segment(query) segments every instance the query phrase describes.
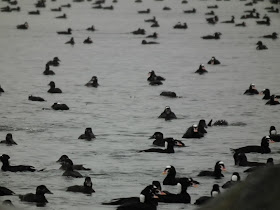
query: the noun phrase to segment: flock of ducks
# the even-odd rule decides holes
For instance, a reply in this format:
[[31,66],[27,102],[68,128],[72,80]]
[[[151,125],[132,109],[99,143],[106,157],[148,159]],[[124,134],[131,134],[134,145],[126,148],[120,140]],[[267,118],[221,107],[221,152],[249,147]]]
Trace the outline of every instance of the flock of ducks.
[[[155,210],[160,202],[167,203],[191,203],[191,198],[187,191],[187,187],[195,187],[201,183],[189,177],[176,177],[176,170],[174,166],[168,165],[163,172],[166,176],[163,181],[163,185],[178,185],[178,193],[172,193],[162,190],[160,182],[154,181],[142,190],[139,197],[118,198],[102,205],[118,205],[117,210],[134,210],[138,209]],[[247,160],[246,153],[256,153],[265,154],[270,153],[269,143],[280,142],[280,136],[277,132],[275,126],[270,126],[269,136],[264,136],[261,141],[261,145],[255,145],[232,149],[235,165],[251,167],[244,172],[251,172],[262,166],[269,166],[273,165],[273,158],[268,158],[267,163],[251,162]],[[185,144],[180,140],[169,138],[165,138],[161,132],[155,132],[150,138],[154,140],[153,145],[158,147],[142,150],[138,152],[165,153],[175,153],[174,147],[185,147]],[[183,134],[182,138],[203,138],[207,133],[206,128],[213,126],[227,126],[228,122],[224,120],[217,120],[212,125],[212,119],[207,125],[204,119],[199,121],[198,125],[194,124]],[[78,170],[91,170],[80,165],[75,165],[71,159],[66,155],[62,155],[57,162],[61,163],[61,168],[64,172],[62,176],[78,178],[84,177]],[[36,189],[35,194],[30,193],[23,195],[18,195],[21,201],[33,202],[40,206],[46,205],[47,201],[45,194],[53,194],[45,185],[39,185]],[[0,157],[2,164],[1,170],[9,172],[27,172],[44,171],[44,169],[39,170],[29,165],[10,165],[10,156],[3,153]],[[280,96],[274,95],[270,95],[270,89],[265,89],[259,93],[254,84],[250,84],[249,89],[244,92],[245,95],[255,95],[264,94],[263,100],[267,100],[267,105],[278,105]],[[207,177],[216,179],[220,179],[225,176],[221,173],[226,169],[223,161],[220,160],[215,163],[213,170],[209,171],[201,171],[196,177]],[[90,177],[85,177],[84,183],[80,185],[69,186],[66,191],[90,194],[95,192],[92,186],[92,182]],[[203,204],[212,199],[220,193],[220,186],[214,183],[210,196],[202,196],[193,203],[199,205]],[[54,71],[50,69],[51,66],[58,67],[61,61],[58,57],[55,57],[46,63],[43,75],[51,76],[56,75]],[[149,74],[148,81],[150,85],[162,85],[165,78],[157,75],[153,69]],[[233,172],[230,180],[221,186],[224,189],[230,188],[242,180],[238,172]],[[168,105],[164,110],[158,117],[167,120],[174,120],[178,118]],[[251,10],[246,10],[240,19],[260,19],[260,15],[255,8]],[[91,128],[86,128],[84,134],[79,135],[79,139],[83,139],[89,141],[96,138]],[[212,10],[204,14],[213,16],[205,19],[208,24],[215,24],[219,23],[219,18]],[[97,0],[92,8],[97,9],[114,10],[114,6],[104,6],[105,0]],[[56,87],[55,81],[49,81],[50,88],[47,92],[51,94],[61,94],[62,90]],[[9,146],[18,145],[13,139],[12,133],[8,133],[5,140],[0,142]],[[93,76],[84,86],[97,88],[99,86],[97,76]],[[238,27],[247,27],[246,22],[236,23],[233,15],[230,20],[222,21],[220,23],[233,24]],[[54,110],[70,110],[67,105],[56,102],[50,107]],[[14,8],[9,6],[1,7],[1,12],[22,12],[19,6]],[[216,32],[212,35],[201,36],[202,39],[210,39],[217,40],[221,38],[222,32]],[[270,26],[271,22],[270,18],[266,14],[262,20],[256,21],[256,24]],[[160,27],[158,20],[154,17],[143,21],[150,23],[152,28]],[[5,187],[0,187],[0,196],[11,195],[15,194],[14,192]],[[71,4],[66,4],[56,8],[52,8],[51,12],[61,12],[65,8],[71,8]],[[187,23],[178,22],[172,29],[188,29]],[[160,95],[174,98],[178,97],[175,92],[164,91]],[[195,72],[201,75],[208,72],[202,63]],[[279,9],[273,6],[264,8],[268,13],[279,13]],[[73,29],[69,28],[65,31],[57,31],[57,35],[72,35]],[[134,35],[146,35],[146,30],[140,28],[130,33]],[[210,65],[218,65],[222,63],[213,56],[207,63]],[[47,3],[43,0],[39,0],[35,5],[36,8],[45,8]],[[256,50],[264,50],[269,49],[260,41],[258,40]],[[29,95],[28,99],[32,101],[45,101],[42,97]],[[277,39],[278,33],[274,32],[270,35],[264,35],[260,38]],[[16,28],[22,30],[29,30],[29,25],[26,21],[25,24],[17,25]],[[145,37],[146,38],[158,39],[159,33],[155,32]],[[141,45],[154,44],[159,44],[159,42],[142,40]],[[191,10],[184,10],[183,13],[192,14],[196,13],[198,9],[194,8]],[[139,14],[149,14],[153,11],[149,9],[138,11]],[[40,9],[35,11],[29,11],[28,15],[40,15]],[[82,42],[85,44],[92,44],[93,42],[89,36]],[[75,45],[74,36],[64,44]],[[4,0],[11,5],[18,5],[17,1]],[[5,200],[2,204],[11,206],[13,205],[10,200]],[[244,5],[251,6],[261,0],[255,0],[251,2]],[[93,32],[97,30],[93,25],[86,29]],[[64,14],[54,18],[66,19],[68,15]],[[217,9],[218,5],[207,6],[208,9]],[[164,7],[163,10],[171,10],[171,7]],[[0,87],[0,95],[5,91]],[[75,2],[81,2],[84,0],[72,0]],[[136,0],[135,3],[141,3],[141,0]],[[117,4],[117,0],[112,1]],[[182,1],[182,3],[187,3],[187,1]],[[164,149],[158,148],[159,147],[164,147]]]

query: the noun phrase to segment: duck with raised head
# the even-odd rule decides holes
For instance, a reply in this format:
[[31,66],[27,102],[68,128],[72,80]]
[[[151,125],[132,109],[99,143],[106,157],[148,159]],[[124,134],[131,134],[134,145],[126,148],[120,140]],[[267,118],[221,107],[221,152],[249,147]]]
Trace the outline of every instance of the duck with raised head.
[[205,15],[215,15],[215,13],[212,9],[210,12],[205,13]]
[[251,162],[247,160],[247,156],[243,153],[240,153],[236,152],[233,156],[235,164],[235,165],[240,166],[246,167],[249,166],[261,166],[265,165],[265,163],[255,162]]
[[69,41],[65,42],[65,44],[69,44],[73,46],[75,43],[73,36]]
[[17,29],[21,29],[25,30],[29,28],[29,24],[27,22],[23,23],[25,24],[17,25]]
[[238,172],[234,172],[231,177],[231,180],[222,185],[223,190],[224,189],[227,189],[232,187],[241,181],[241,180],[240,176]]
[[197,205],[202,205],[208,202],[221,193],[220,192],[219,186],[218,184],[214,184],[211,191],[211,197],[209,196],[203,196],[197,199],[194,204]]
[[262,43],[262,41],[259,41],[255,44],[257,45],[256,50],[267,50],[268,49],[267,46]]
[[95,191],[92,187],[92,182],[90,177],[86,177],[83,185],[76,185],[68,187],[66,191],[73,192],[78,192],[87,194],[91,194],[95,192]]
[[41,185],[36,188],[36,194],[30,193],[23,195],[19,195],[20,200],[23,201],[29,202],[33,202],[37,203],[38,206],[44,206],[47,202],[48,204],[47,198],[46,200],[45,194],[53,194],[45,185]]
[[48,64],[50,66],[59,66],[60,65],[59,61],[60,63],[60,59],[58,57],[54,57],[53,60],[48,61],[47,65]]
[[11,8],[11,11],[18,11],[18,12],[22,9],[19,7],[14,7],[16,8]]
[[61,7],[57,8],[50,9],[50,11],[54,12],[58,12],[62,11]]
[[17,144],[13,139],[13,137],[11,133],[8,133],[6,136],[5,140],[0,141],[1,144],[5,144],[9,146],[13,145],[17,145]]
[[188,28],[187,23],[180,24],[182,23],[178,22],[175,26],[172,27],[175,29],[187,29]]
[[262,38],[266,38],[273,39],[273,40],[278,38],[278,34],[275,32],[274,32],[270,35],[266,35],[262,36]]
[[96,30],[94,26],[95,25],[93,25],[85,30],[90,31],[95,31]]
[[242,23],[236,24],[234,25],[237,27],[246,27],[246,23],[243,21]]
[[31,11],[27,13],[30,15],[40,15],[40,11],[38,10],[34,11]]
[[260,92],[256,89],[255,84],[251,83],[249,87],[249,89],[248,89],[243,93],[246,95],[258,95],[259,93]]
[[9,162],[10,156],[5,154],[4,153],[1,157],[0,155],[0,159],[3,165],[2,165],[1,169],[2,171],[19,172],[27,172],[25,171],[33,172],[37,170],[32,166],[27,165],[23,165],[11,166]]
[[220,23],[235,23],[235,17],[233,16],[231,16],[231,20],[223,21]]
[[64,14],[60,16],[57,16],[54,18],[59,19],[67,19],[67,16],[64,12]]
[[197,73],[201,75],[205,73],[209,73],[208,72],[205,67],[204,64],[200,64],[199,69],[194,72]]
[[157,21],[155,16],[153,16],[153,18],[145,20],[143,21],[146,22],[152,22],[153,23]]
[[257,170],[264,167],[269,167],[274,166],[274,162],[273,158],[268,158],[266,164],[263,166],[256,166],[249,168],[244,171],[245,173],[249,173]]
[[276,95],[271,95],[269,101],[265,103],[267,104],[265,105],[276,105],[280,104],[280,102],[277,100],[279,99],[274,96]]
[[218,16],[216,14],[215,16],[210,18],[206,18],[207,23],[210,24],[216,24],[219,20]]
[[219,65],[220,63],[219,59],[218,61],[213,55],[212,57],[208,62],[208,64],[215,65]]
[[200,138],[204,137],[204,134],[198,131],[198,126],[195,124],[193,125],[187,129],[187,130],[182,137],[183,138]]
[[63,104],[59,102],[56,102],[50,107],[54,110],[69,110],[69,107],[65,104]]
[[165,118],[163,119],[168,120],[177,119],[177,118],[174,112],[172,112],[170,107],[168,106],[166,106],[164,110],[160,115],[158,118]]
[[88,38],[83,41],[84,44],[92,44],[93,42],[89,36]]
[[156,139],[153,141],[153,145],[159,146],[163,146],[161,147],[165,146],[165,144],[166,140],[170,140],[169,139],[173,140],[175,145],[173,146],[181,147],[185,147],[185,145],[182,141],[171,138],[164,138],[163,134],[160,132],[156,132],[148,139]]
[[222,174],[223,173],[221,172],[226,170],[224,163],[221,161],[217,161],[214,167],[214,171],[202,171],[197,175],[201,177],[201,176],[214,177],[215,179],[219,179],[225,176]]
[[0,196],[14,195],[15,193],[9,189],[5,187],[1,187],[0,185]]
[[93,87],[97,88],[99,86],[98,82],[98,78],[95,76],[93,76],[89,82],[84,85],[88,87]]
[[155,32],[151,35],[146,36],[146,38],[150,38],[157,39],[158,38],[158,34]]
[[259,93],[264,95],[262,99],[265,100],[269,100],[271,95],[270,94],[270,90],[269,89],[265,89]]
[[1,10],[1,12],[11,12],[12,11],[10,6],[5,6],[7,7],[2,7]]
[[81,178],[83,177],[79,172],[75,171],[73,167],[73,163],[71,159],[67,159],[63,162],[65,165],[65,172],[61,175],[64,176],[77,178]]
[[218,5],[211,5],[206,7],[209,9],[217,9],[218,7]]
[[138,11],[138,14],[149,14],[151,10],[149,8],[146,10]]
[[271,140],[270,136],[264,136],[261,141],[261,145],[259,146],[256,145],[252,146],[247,146],[235,149],[230,149],[235,153],[257,153],[266,154],[271,153],[271,149],[269,147],[269,143],[273,143],[275,142]]
[[201,119],[198,124],[198,132],[203,134],[207,133],[206,129],[204,128],[207,128],[207,125],[205,120],[203,119]]
[[277,134],[277,130],[276,130],[275,126],[271,126],[269,130],[269,135],[272,140],[276,142],[280,142],[280,134]]
[[[68,162],[65,160],[70,159],[67,155],[62,155],[57,162],[59,162],[61,165],[60,169],[65,170],[66,170],[67,166],[67,164],[65,164],[65,161]],[[84,164],[73,164],[73,169],[76,170],[91,170],[90,168],[86,168],[82,165]]]
[[165,81],[165,78],[161,76],[156,75],[154,70],[150,70],[152,71],[148,73],[148,76],[147,81],[151,81],[149,82],[154,81]]
[[220,36],[223,35],[219,32],[215,32],[214,35],[208,35],[200,37],[203,39],[220,39]]
[[45,75],[55,75],[55,72],[51,70],[50,69],[48,62],[45,67],[45,71],[42,73]]
[[277,8],[274,9],[266,11],[269,13],[279,13],[279,9]]
[[64,35],[71,35],[72,33],[72,29],[70,28],[68,28],[67,31],[58,31],[57,34]]
[[150,26],[153,27],[160,27],[159,23],[158,22],[157,20],[156,22],[155,22]]
[[175,153],[174,148],[174,146],[175,144],[173,139],[167,139],[165,142],[165,149],[156,148],[152,148],[144,150],[138,151],[141,152],[149,152],[164,153]]
[[55,84],[52,80],[48,85],[50,86],[50,90],[49,88],[48,93],[62,93],[61,89],[55,87],[57,86]]
[[92,7],[92,9],[103,9],[103,6],[101,4],[97,4],[97,5]]
[[42,97],[34,96],[30,95],[28,98],[28,100],[33,101],[37,101],[41,102],[45,101]]
[[190,14],[192,13],[196,13],[196,9],[194,8],[191,10],[185,10],[182,12]]
[[146,32],[145,29],[138,28],[137,30],[131,32],[132,34],[137,35],[145,35]]
[[270,18],[266,16],[262,19],[267,19],[264,21],[256,21],[257,24],[261,25],[265,25],[269,26],[270,24]]
[[88,127],[87,129],[86,127],[84,134],[80,135],[78,139],[92,140],[92,139],[96,138],[92,131],[92,128]]

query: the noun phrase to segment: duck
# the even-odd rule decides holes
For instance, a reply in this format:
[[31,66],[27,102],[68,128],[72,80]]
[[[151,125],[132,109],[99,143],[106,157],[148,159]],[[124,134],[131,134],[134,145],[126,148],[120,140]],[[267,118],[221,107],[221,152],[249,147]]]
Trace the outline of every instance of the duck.
[[220,22],[222,23],[235,23],[235,17],[233,16],[231,16],[231,20],[225,21]]
[[254,8],[251,10],[245,10],[244,13],[255,13],[256,11],[256,9]]
[[50,9],[50,11],[57,12],[58,12],[62,11],[61,7],[57,8]]
[[179,22],[172,28],[177,29],[187,29],[188,28],[187,23],[180,24],[182,23]]
[[148,76],[147,81],[165,81],[165,78],[161,76],[156,75],[154,70],[150,70],[152,71],[148,73]]
[[278,38],[278,34],[275,32],[274,32],[270,35],[266,35],[262,36],[262,38],[266,38],[273,39],[273,40]]
[[0,94],[4,92],[5,92],[1,86],[0,84]]
[[[63,154],[65,155],[63,155],[55,162],[59,162],[61,165],[60,169],[65,170],[66,170],[67,166],[67,164],[65,164],[65,161],[68,162],[65,160],[70,159],[67,155]],[[91,170],[90,168],[86,168],[82,165],[84,164],[73,164],[73,169],[76,170]]]
[[29,24],[27,22],[23,23],[25,24],[17,25],[17,29],[21,29],[25,30],[29,28]]
[[93,25],[85,30],[90,31],[95,31],[96,30],[94,26],[95,25]]
[[45,185],[41,185],[36,188],[36,194],[30,193],[23,195],[19,195],[20,200],[23,201],[29,202],[33,202],[37,203],[38,206],[44,206],[47,202],[48,204],[47,198],[46,200],[45,194],[53,194]]
[[220,39],[220,36],[223,35],[219,32],[215,32],[214,35],[208,35],[200,37],[203,39]]
[[249,87],[249,89],[248,89],[242,94],[247,95],[258,95],[259,93],[260,92],[256,89],[255,84],[251,83]]
[[195,124],[192,125],[192,126],[188,128],[184,135],[183,134],[182,138],[200,138],[204,137],[204,134],[198,131],[198,126]]
[[224,189],[227,189],[232,187],[241,181],[241,180],[240,176],[238,172],[234,172],[231,177],[231,180],[222,185],[223,190]]
[[269,130],[269,135],[271,139],[275,142],[280,142],[280,134],[277,134],[277,130],[276,130],[275,126],[271,126]]
[[162,10],[167,11],[171,10],[171,8],[166,6],[165,7],[164,6]]
[[89,82],[84,85],[88,87],[93,87],[97,88],[99,86],[98,82],[98,78],[95,76],[93,76]]
[[2,165],[1,169],[2,171],[19,172],[27,172],[25,171],[33,172],[37,170],[32,166],[26,165],[24,165],[10,166],[9,162],[10,156],[5,154],[4,153],[1,157],[0,155],[0,159],[3,165]]
[[17,145],[17,144],[13,139],[13,137],[11,133],[9,133],[6,135],[6,139],[2,141],[0,141],[1,144],[5,144],[9,146],[13,145]]
[[187,188],[191,186],[198,186],[192,182],[192,179],[186,178],[180,178],[177,184],[178,192],[177,194],[173,194],[171,193],[164,195],[158,195],[158,200],[159,202],[168,203],[184,203],[186,204],[191,202],[191,198],[189,194],[187,192]]
[[55,17],[57,19],[66,19],[67,17],[68,16],[64,13],[63,15]]
[[111,6],[103,7],[104,10],[113,10],[114,8],[112,4]]
[[69,8],[71,7],[71,4],[68,3],[68,4],[61,5],[60,7],[64,7]]
[[46,7],[45,2],[44,0],[39,0],[37,1],[39,2],[35,3],[35,7],[38,8],[45,8]]
[[212,9],[210,12],[205,13],[205,15],[215,15],[215,13]]
[[145,20],[143,21],[146,22],[152,22],[153,23],[157,21],[155,16],[153,16],[153,18]]
[[207,128],[206,121],[203,119],[201,119],[198,124],[198,132],[203,134],[207,133],[206,129],[204,128]]
[[207,23],[210,24],[216,24],[219,20],[218,16],[216,14],[215,16],[210,18],[206,18]]
[[146,32],[145,29],[144,29],[139,28],[135,31],[130,32],[135,35],[145,35]]
[[88,127],[87,129],[86,127],[84,134],[80,135],[78,139],[82,139],[91,140],[95,138],[96,138],[92,131],[92,128]]
[[172,98],[177,98],[177,94],[175,92],[169,91],[164,91],[160,93],[160,96],[164,96]]
[[257,24],[262,25],[268,25],[269,27],[270,23],[270,18],[266,16],[266,17],[263,18],[267,20],[263,21],[256,21]]
[[217,161],[214,167],[214,171],[201,171],[198,175],[200,178],[201,176],[214,177],[215,179],[219,179],[225,176],[222,174],[223,173],[221,172],[226,170],[224,163],[221,161]]
[[208,62],[207,64],[215,65],[219,65],[220,63],[219,59],[218,61],[213,55],[212,57]]
[[155,32],[151,35],[146,36],[146,38],[152,38],[157,39],[158,38],[158,34]]
[[246,23],[243,21],[242,23],[236,24],[234,25],[237,27],[246,27]]
[[212,123],[213,120],[211,119],[208,124],[209,127],[214,126],[227,126],[230,124],[225,120],[218,120],[213,123],[213,126]]
[[52,109],[57,110],[69,110],[69,108],[66,104],[58,103],[60,102],[55,102],[51,107]]
[[266,45],[263,45],[262,41],[259,41],[255,44],[257,45],[256,50],[267,50],[268,49]]
[[253,14],[255,13],[251,13],[249,14],[243,15],[239,18],[242,19],[250,19],[248,18],[255,19],[259,19],[260,17],[259,13]]
[[30,15],[40,15],[40,11],[38,10],[34,11],[31,11],[27,13]]
[[48,62],[45,67],[45,71],[42,73],[45,75],[55,75],[55,72],[51,70],[50,69]]
[[279,13],[279,9],[277,8],[274,9],[266,11],[269,13]]
[[65,42],[65,44],[69,44],[74,45],[75,43],[73,36],[69,41]]
[[156,132],[148,139],[156,139],[153,141],[153,145],[160,146],[165,146],[165,142],[170,139],[171,140],[173,140],[175,145],[173,146],[184,147],[185,147],[185,145],[182,141],[173,139],[174,138],[164,138],[162,133],[160,132]]
[[274,162],[273,158],[268,158],[266,164],[267,165],[261,166],[257,166],[251,167],[247,169],[243,172],[248,173],[249,173],[257,170],[261,168],[266,167],[274,166]]
[[11,190],[5,187],[0,186],[0,196],[14,195],[15,193]]
[[7,7],[2,7],[1,10],[1,12],[12,12],[11,7],[9,6],[5,6]]
[[47,65],[48,64],[50,66],[59,66],[60,65],[59,61],[60,63],[60,59],[58,57],[54,57],[53,60],[48,61]]
[[167,139],[165,143],[165,149],[155,148],[148,149],[144,150],[140,150],[139,152],[150,152],[165,153],[175,153],[174,148],[174,144],[175,144],[173,140],[171,139]]
[[50,90],[49,88],[48,93],[62,93],[61,89],[54,87],[56,86],[54,82],[52,80],[48,85],[50,86]]
[[200,75],[205,74],[203,73],[208,73],[208,72],[205,68],[204,64],[200,64],[199,69],[194,72],[197,73]]
[[18,12],[22,9],[19,7],[14,7],[16,8],[11,8],[11,11],[18,11]]
[[[271,96],[270,93],[270,89],[264,89],[264,90],[260,92],[260,94],[264,94],[264,97],[261,99],[265,100],[269,100]],[[279,99],[280,97],[280,95],[274,95],[276,96],[274,97]]]
[[247,146],[235,149],[231,149],[232,152],[237,153],[257,153],[266,154],[271,153],[271,149],[269,147],[269,143],[273,143],[275,142],[271,140],[270,136],[264,136],[261,141],[261,146]]
[[93,6],[92,9],[103,9],[102,5],[100,4],[96,5],[98,6]]
[[217,9],[218,7],[218,5],[211,5],[206,7],[209,9]]
[[253,166],[261,166],[265,165],[265,163],[253,162],[251,162],[247,161],[247,158],[245,154],[244,153],[240,153],[236,152],[236,154],[235,152],[233,156],[235,164],[236,165],[245,167],[250,166],[250,167]]
[[84,44],[92,44],[93,42],[89,36],[88,38],[83,41]]
[[71,35],[72,33],[72,29],[70,28],[68,28],[67,31],[57,31],[57,34],[64,35]]
[[149,8],[146,10],[138,11],[138,14],[149,14],[151,10]]
[[155,22],[150,26],[153,27],[160,27],[159,23],[157,21]]
[[191,10],[186,10],[182,12],[187,13],[189,14],[192,13],[196,13],[196,9],[194,8]]
[[276,95],[272,95],[271,94],[270,99],[267,103],[266,101],[266,105],[276,105],[280,104],[280,102],[277,100],[279,99],[274,96]]
[[33,101],[37,101],[41,102],[45,101],[42,97],[34,96],[30,95],[28,98],[28,100]]
[[219,184],[218,186],[218,184],[214,184],[211,191],[211,197],[207,196],[203,196],[197,199],[194,204],[197,205],[201,205],[206,203],[210,201],[209,200],[213,199],[215,197],[220,194]]
[[76,185],[68,187],[66,191],[73,192],[78,192],[82,193],[89,194],[95,193],[95,191],[92,187],[92,182],[90,177],[85,177],[85,180],[83,185],[82,186],[78,185]]
[[166,106],[164,110],[160,115],[158,118],[165,118],[163,119],[168,120],[177,119],[177,118],[174,112],[172,112],[170,107],[168,106]]
[[73,167],[73,163],[71,159],[66,159],[64,162],[66,168],[64,173],[61,175],[64,176],[77,178],[81,178],[83,177],[79,172],[75,171]]
[[158,42],[150,41],[149,42],[145,40],[142,40],[141,44],[143,45],[156,44],[160,44]]
[[156,198],[155,200],[156,193],[156,189],[154,185],[149,185],[143,190],[142,191],[139,197],[139,200],[137,201],[125,203],[116,208],[118,209],[116,210],[135,210],[139,209],[152,210],[156,210],[157,208],[158,202]]

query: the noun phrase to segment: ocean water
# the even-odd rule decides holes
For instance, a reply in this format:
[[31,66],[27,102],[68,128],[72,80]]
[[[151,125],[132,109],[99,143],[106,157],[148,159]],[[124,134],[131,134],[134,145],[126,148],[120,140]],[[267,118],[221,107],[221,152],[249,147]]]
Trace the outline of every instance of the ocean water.
[[[217,183],[221,185],[230,179],[232,173],[236,171],[245,179],[244,168],[235,167],[230,149],[247,145],[259,145],[263,136],[268,135],[269,128],[272,124],[279,130],[279,106],[265,106],[261,96],[244,96],[243,93],[253,82],[258,90],[269,88],[272,93],[280,94],[279,81],[280,76],[279,65],[279,40],[266,40],[258,37],[280,30],[279,14],[265,12],[264,7],[271,6],[268,1],[260,2],[252,7],[244,7],[245,1],[203,1],[189,0],[189,4],[181,4],[181,0],[166,0],[162,1],[146,0],[142,3],[126,0],[119,0],[114,6],[113,11],[91,9],[92,2],[75,3],[68,0],[47,1],[39,16],[27,15],[28,11],[35,10],[34,1],[19,1],[21,12],[0,13],[0,84],[5,91],[0,97],[0,140],[5,139],[6,133],[12,133],[17,146],[0,145],[0,153],[10,155],[12,165],[26,164],[34,166],[38,169],[46,168],[43,172],[27,173],[0,172],[1,184],[19,194],[34,192],[38,185],[45,184],[54,194],[46,196],[49,202],[44,208],[58,210],[95,209],[104,210],[117,208],[113,206],[102,206],[101,203],[119,197],[138,196],[142,189],[154,180],[163,181],[164,177],[162,173],[167,165],[174,165],[179,177],[190,176],[201,183],[199,187],[187,189],[193,201],[203,195],[209,195],[213,184]],[[180,139],[189,126],[201,119],[210,120],[226,119],[230,123],[243,122],[246,126],[211,127],[203,139],[184,139],[187,148],[175,148],[175,154],[140,153],[137,151],[152,147],[152,141],[148,139],[155,131],[161,131],[165,137]],[[91,176],[95,193],[90,196],[65,191],[68,186],[82,184],[85,179],[64,178],[56,160],[63,154],[67,154],[77,164],[82,163],[93,170],[81,172],[84,176]],[[241,23],[240,17],[244,10],[255,8],[261,15],[268,14],[271,19],[271,26],[256,25],[255,19],[244,20],[248,27],[235,27],[231,24],[207,25],[204,13],[210,11],[206,6],[218,4],[219,8],[214,10],[221,21],[228,20],[234,15],[237,23]],[[223,160],[227,169],[222,180],[196,177],[200,170],[213,169],[217,160]],[[144,36],[136,36],[128,33],[142,27],[150,34],[156,31],[159,35],[159,45],[141,45]],[[272,153],[263,155],[255,154],[247,154],[248,160],[265,162],[268,157],[273,157],[279,163],[279,144],[275,143],[271,147]],[[153,69],[157,74],[167,78],[162,86],[150,86],[146,80],[148,72]],[[43,76],[45,64],[55,56],[60,58],[61,66],[50,68],[56,72],[56,76]],[[201,63],[206,63],[213,55],[223,64],[216,66],[205,65],[209,73],[201,76],[194,73]],[[0,201],[11,199],[15,206],[21,209],[38,209],[35,205],[19,201],[17,196],[0,197]],[[170,106],[179,119],[168,122],[157,118],[166,106]],[[76,43],[73,47],[64,44],[71,36],[56,35],[56,31],[66,30],[70,26],[73,30],[73,36]],[[196,209],[192,204],[160,204],[157,209]],[[77,140],[86,127],[91,127],[97,138],[93,141]],[[50,107],[55,102],[65,103],[70,107],[69,111],[42,110]],[[49,81],[54,81],[64,93],[55,95],[47,93]],[[96,89],[83,86],[94,74],[98,77],[100,86]],[[169,99],[158,95],[164,90],[175,91],[181,98]],[[222,33],[221,40],[201,40],[201,36],[212,34],[217,31]],[[151,28],[149,23],[143,21],[156,15],[160,28]],[[63,12],[51,12],[49,8],[56,8],[65,3],[72,3],[72,8],[63,8]],[[188,23],[188,30],[176,30],[172,27],[179,21]],[[264,51],[256,51],[256,43],[261,39],[269,49]],[[27,101],[30,94],[43,97],[47,102]],[[24,23],[26,20],[31,27],[27,30],[17,30],[16,25]],[[197,14],[185,14],[181,11],[197,8]],[[89,35],[93,41],[93,45],[86,45],[82,43]],[[150,14],[137,14],[138,10],[152,9]],[[65,20],[53,18],[64,13],[69,17]],[[93,24],[98,31],[92,32],[84,30]],[[176,187],[164,186],[164,189],[176,193]],[[163,11],[163,6],[169,6],[173,10]],[[5,2],[0,2],[1,7],[7,6]],[[105,1],[107,6],[111,5],[112,1]]]

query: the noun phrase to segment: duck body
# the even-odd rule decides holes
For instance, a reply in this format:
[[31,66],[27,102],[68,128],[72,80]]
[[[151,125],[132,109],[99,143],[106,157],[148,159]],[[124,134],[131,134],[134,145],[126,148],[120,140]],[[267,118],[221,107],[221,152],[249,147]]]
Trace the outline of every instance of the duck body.
[[76,185],[68,187],[66,191],[73,192],[77,192],[81,193],[90,194],[94,193],[96,191],[92,188],[92,184],[91,179],[90,177],[86,177],[84,183],[84,185],[80,186],[81,185]]
[[224,171],[225,169],[225,167],[223,162],[221,161],[217,161],[219,162],[216,162],[214,169],[214,171],[202,171],[197,175],[199,176],[203,176],[214,177],[215,179],[219,179],[225,176],[221,173],[223,169]]
[[52,109],[57,110],[69,110],[69,108],[66,104],[62,104],[57,102],[55,103],[51,106]]
[[1,169],[2,171],[19,172],[25,172],[27,171],[32,172],[36,171],[34,167],[33,166],[25,165],[10,166],[9,161],[10,157],[8,155],[4,154],[1,157],[0,155],[0,159],[3,165],[2,165]]
[[23,201],[29,202],[33,202],[37,203],[38,206],[44,206],[47,202],[48,204],[47,198],[46,200],[45,194],[52,194],[52,192],[47,189],[45,185],[41,185],[36,188],[36,194],[30,193],[23,195],[19,195],[20,200]]

